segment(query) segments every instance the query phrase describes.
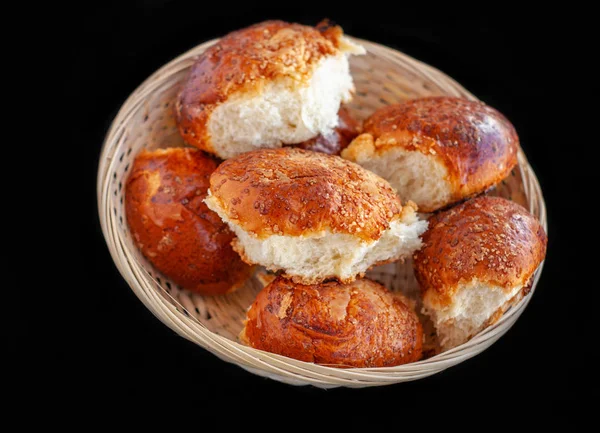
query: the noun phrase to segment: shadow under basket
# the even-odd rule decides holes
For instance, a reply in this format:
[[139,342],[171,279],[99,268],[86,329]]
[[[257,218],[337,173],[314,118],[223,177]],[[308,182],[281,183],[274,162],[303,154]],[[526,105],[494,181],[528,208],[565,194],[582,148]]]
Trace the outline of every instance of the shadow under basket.
[[[180,335],[206,349],[225,361],[236,364],[253,373],[293,385],[312,385],[323,388],[379,386],[423,378],[439,372],[478,354],[493,344],[514,324],[535,292],[542,265],[535,272],[530,293],[504,314],[498,322],[484,330],[463,345],[410,364],[381,368],[335,368],[300,361],[254,349],[240,343],[238,337],[246,311],[263,285],[256,275],[235,293],[216,297],[205,297],[185,291],[154,269],[133,244],[124,213],[124,186],[135,156],[144,148],[152,149],[185,145],[179,135],[173,115],[173,106],[176,95],[196,56],[218,41],[214,40],[198,46],[167,64],[151,76],[131,94],[118,113],[106,137],[100,160],[97,189],[100,219],[104,236],[115,264],[136,295],[157,318]],[[367,55],[351,57],[350,62],[356,88],[355,98],[348,107],[353,115],[362,120],[382,106],[420,97],[444,95],[475,99],[473,95],[443,73],[404,54],[378,44],[352,38],[366,48]],[[508,178],[489,193],[513,200],[524,206],[547,228],[545,204],[538,181],[522,150],[519,155],[519,164]],[[391,290],[400,291],[414,299],[417,287],[410,261],[391,264],[371,270],[366,276],[380,282]],[[426,326],[426,340],[430,347],[436,343],[431,327]]]

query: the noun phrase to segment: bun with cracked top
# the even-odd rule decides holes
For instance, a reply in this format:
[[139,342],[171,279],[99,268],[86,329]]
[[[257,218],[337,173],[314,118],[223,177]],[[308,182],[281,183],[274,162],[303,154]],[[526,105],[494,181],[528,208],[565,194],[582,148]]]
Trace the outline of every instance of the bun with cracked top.
[[273,271],[282,271],[284,276],[304,284],[312,284],[335,278],[344,282],[352,281],[373,266],[409,257],[421,244],[419,236],[428,224],[417,218],[414,206],[410,202],[404,205],[386,181],[356,164],[331,155],[287,147],[279,149],[265,149],[246,153],[222,163],[211,176],[209,196],[206,200],[208,207],[218,213],[235,233],[234,248],[247,263],[262,265]]
[[364,131],[342,153],[342,157],[358,163],[388,180],[403,199],[414,201],[422,212],[432,212],[483,192],[508,176],[517,162],[519,139],[513,126],[500,112],[480,102],[450,97],[428,97],[388,106],[378,110],[364,122]]
[[257,349],[263,350],[304,361],[340,367],[382,367],[398,365],[420,360],[423,340],[422,328],[415,313],[401,296],[393,294],[379,284],[365,279],[360,279],[348,284],[332,282],[315,285],[301,285],[279,277],[262,290],[248,311],[244,329],[240,335],[241,341]]
[[496,322],[508,308],[527,294],[531,286],[533,274],[545,257],[547,237],[541,224],[520,205],[500,197],[481,196],[433,216],[429,221],[429,228],[423,236],[423,247],[414,254],[414,270],[421,289],[421,293],[425,310],[434,323],[443,348],[449,349],[465,342],[486,327]]
[[232,291],[243,284],[253,269],[242,261],[230,246],[233,234],[214,212],[210,211],[204,202],[209,184],[209,176],[217,168],[217,163],[197,149],[181,148],[169,148],[151,152],[143,151],[136,157],[126,184],[125,205],[127,219],[133,239],[145,257],[162,273],[184,288],[205,295],[217,295]]
[[364,54],[364,49],[345,38],[340,27],[325,21],[315,28],[281,21],[266,21],[229,34],[200,54],[186,81],[175,105],[176,117],[181,135],[187,143],[225,159],[259,148],[272,148],[304,142],[320,135],[328,136],[338,124],[338,111],[342,102],[350,102],[354,88],[347,57],[352,54]]

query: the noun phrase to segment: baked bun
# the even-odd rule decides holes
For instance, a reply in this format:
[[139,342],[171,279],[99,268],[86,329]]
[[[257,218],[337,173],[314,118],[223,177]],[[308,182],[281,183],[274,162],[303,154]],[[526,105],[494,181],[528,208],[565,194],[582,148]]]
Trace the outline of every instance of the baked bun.
[[228,34],[198,57],[176,103],[176,116],[181,134],[187,143],[225,159],[259,148],[272,148],[306,141],[320,134],[327,135],[337,126],[340,103],[350,101],[354,89],[348,61],[349,54],[364,54],[364,49],[345,38],[340,27],[322,23],[317,28],[277,21],[268,21]]
[[332,282],[315,285],[300,285],[279,277],[261,291],[247,313],[247,320],[240,336],[241,341],[252,347],[303,361],[340,367],[383,367],[403,364],[419,360],[422,353],[422,327],[415,313],[400,296],[391,293],[381,285],[367,279],[360,279],[348,284]]
[[330,132],[325,135],[321,134],[316,137],[304,142],[291,146],[303,149],[335,155],[339,155],[361,131],[360,123],[355,119],[351,115],[345,107],[341,107],[338,113],[339,120],[338,125]]
[[222,163],[210,177],[210,189],[206,204],[226,221],[238,237],[233,242],[234,248],[248,264],[261,264],[272,271],[282,270],[285,276],[299,283],[312,284],[332,278],[345,282],[352,281],[372,266],[409,256],[422,245],[419,236],[426,228],[427,222],[418,220],[412,203],[402,206],[400,200],[385,180],[355,164],[333,155],[286,147],[279,149],[264,149],[246,153]]
[[358,163],[389,181],[403,199],[414,201],[422,212],[431,212],[484,191],[508,176],[517,162],[519,143],[517,134],[511,123],[498,111],[480,102],[448,97],[428,97],[385,107],[377,111],[364,122],[364,134],[357,137],[342,153],[342,157]]
[[252,268],[241,261],[230,245],[234,235],[216,214],[208,209],[203,201],[206,196],[210,174],[217,168],[217,163],[198,150],[186,148],[171,148],[152,152],[144,151],[137,156],[126,184],[125,209],[132,237],[144,256],[161,272],[185,289],[206,295],[222,294],[236,289],[249,277]]
[[449,349],[465,342],[484,328],[496,322],[508,307],[519,301],[530,289],[532,275],[545,257],[547,239],[543,228],[538,221],[521,206],[508,200],[497,197],[481,196],[433,216],[429,221],[430,225],[423,237],[423,247],[414,255],[414,266],[416,277],[420,285],[425,312],[430,316],[435,326],[443,348]]

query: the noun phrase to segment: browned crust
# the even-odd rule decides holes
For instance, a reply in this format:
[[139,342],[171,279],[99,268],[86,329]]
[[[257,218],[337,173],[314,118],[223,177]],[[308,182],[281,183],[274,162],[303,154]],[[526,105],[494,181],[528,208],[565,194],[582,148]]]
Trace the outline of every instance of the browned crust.
[[338,113],[339,122],[337,127],[332,131],[326,135],[320,134],[316,137],[301,143],[292,145],[293,147],[335,155],[339,155],[361,131],[361,126],[359,122],[353,118],[347,108],[341,107]]
[[259,237],[278,235],[300,236],[329,230],[334,233],[352,234],[366,241],[379,239],[384,231],[388,229],[391,221],[401,217],[402,207],[399,199],[386,181],[356,164],[336,156],[287,147],[279,149],[263,149],[245,153],[222,163],[210,177],[210,189],[213,197],[232,223]]
[[205,295],[214,295],[226,293],[240,286],[250,275],[252,268],[243,263],[230,246],[233,235],[217,214],[209,210],[203,201],[207,193],[210,174],[217,168],[217,163],[198,150],[186,148],[173,148],[154,152],[142,151],[136,158],[126,184],[125,207],[127,219],[133,239],[145,257],[162,273],[184,288]]
[[[399,147],[411,151],[417,151],[441,160],[448,170],[448,180],[452,188],[452,200],[444,205],[455,202],[483,191],[507,177],[517,162],[519,141],[515,128],[501,113],[481,102],[449,97],[428,97],[387,106],[378,110],[364,122],[364,132],[374,144],[376,154],[381,155],[390,149]],[[361,144],[365,137],[359,136],[355,147],[353,142],[342,155],[346,158],[354,161]],[[421,211],[430,212],[437,210],[422,207]]]
[[442,306],[449,305],[459,285],[474,280],[502,287],[507,292],[518,286],[526,284],[545,257],[547,238],[543,228],[539,222],[520,205],[500,197],[481,196],[435,215],[429,221],[429,228],[423,235],[423,246],[414,256],[414,269],[422,294]]
[[379,284],[369,280],[358,280],[351,284],[333,282],[316,285],[299,285],[282,278],[277,278],[260,292],[248,312],[244,330],[240,336],[241,340],[252,347],[303,361],[340,367],[383,367],[403,364],[420,360],[423,338],[421,325],[414,311],[403,302],[402,298],[393,294]]
[[184,85],[175,105],[176,118],[182,138],[189,144],[209,152],[214,152],[207,129],[208,119],[213,110],[235,92],[246,92],[258,90],[264,83],[280,77],[288,77],[300,85],[309,79],[314,68],[323,57],[338,54],[340,41],[342,34],[341,28],[324,23],[317,29],[312,27],[280,21],[267,21],[228,34],[198,57]]

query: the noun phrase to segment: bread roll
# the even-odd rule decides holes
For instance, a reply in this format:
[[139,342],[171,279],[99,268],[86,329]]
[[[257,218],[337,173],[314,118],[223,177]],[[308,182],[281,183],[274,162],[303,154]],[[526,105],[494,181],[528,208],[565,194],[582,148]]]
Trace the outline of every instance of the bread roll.
[[279,21],[268,21],[228,34],[198,57],[176,103],[176,116],[181,134],[187,143],[225,159],[259,148],[273,148],[288,144],[300,143],[313,138],[320,134],[327,135],[338,125],[338,111],[341,103],[350,101],[354,89],[348,61],[349,54],[362,54],[365,50],[344,37],[341,28],[324,22],[316,28]]
[[208,207],[218,213],[236,234],[233,246],[246,263],[262,265],[273,271],[283,270],[284,276],[299,283],[312,284],[333,278],[349,283],[372,266],[408,257],[422,245],[419,236],[426,228],[426,222],[418,220],[413,205],[409,203],[404,206],[386,181],[361,167],[339,157],[305,150],[286,147],[281,149],[264,149],[246,153],[226,161],[211,175],[209,196],[206,200]]
[[428,97],[382,108],[365,121],[363,134],[357,137],[342,153],[342,157],[358,163],[386,179],[404,200],[413,200],[422,212],[432,212],[482,192],[494,185],[509,175],[516,163],[519,144],[517,133],[509,121],[498,111],[480,102],[448,97]]
[[335,155],[339,155],[360,132],[361,128],[359,122],[353,118],[346,108],[341,107],[338,113],[339,120],[338,125],[331,132],[324,135],[321,134],[316,137],[304,142],[291,146],[303,149]]
[[437,214],[430,219],[430,227],[423,236],[423,247],[414,255],[414,270],[421,289],[425,311],[431,318],[435,326],[443,348],[448,349],[462,344],[486,327],[496,322],[507,308],[527,294],[530,288],[532,275],[545,257],[547,239],[543,228],[536,219],[518,204],[499,197],[482,196]]
[[125,209],[132,237],[144,256],[161,272],[185,289],[205,295],[218,295],[234,290],[244,282],[251,273],[251,267],[242,262],[230,245],[233,235],[217,215],[208,209],[203,201],[206,196],[210,174],[217,168],[217,163],[198,150],[186,148],[171,148],[152,152],[144,151],[137,156],[126,184]]
[[421,356],[423,335],[421,325],[415,313],[399,295],[394,295],[379,284],[365,279],[360,279],[348,284],[333,282],[316,285],[300,285],[279,277],[261,291],[248,311],[245,326],[240,336],[241,341],[252,347],[303,361],[339,367],[387,367],[417,361]]

